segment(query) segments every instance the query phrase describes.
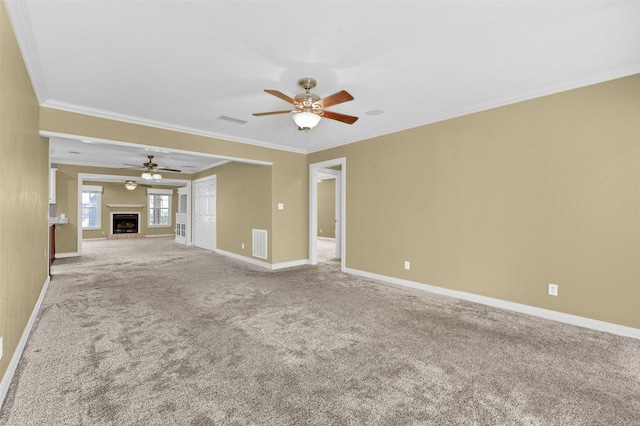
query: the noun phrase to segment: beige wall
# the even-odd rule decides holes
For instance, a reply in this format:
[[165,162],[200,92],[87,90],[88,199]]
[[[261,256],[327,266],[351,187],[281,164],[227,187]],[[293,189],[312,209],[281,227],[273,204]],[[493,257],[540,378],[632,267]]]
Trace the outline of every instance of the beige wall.
[[[347,202],[346,257],[347,267],[544,308],[633,327],[640,328],[640,149],[640,75],[636,75],[384,136],[310,155],[308,163],[346,156]],[[559,284],[559,297],[547,296],[547,283]],[[411,271],[403,270],[403,261],[411,261]]]
[[[111,120],[46,108],[40,108],[40,130],[66,134],[169,148],[178,147],[183,150],[207,153],[230,157],[271,163],[271,181],[270,208],[271,212],[270,261],[276,263],[300,260],[308,257],[308,184],[306,155],[265,148],[196,135],[183,133]],[[285,210],[277,210],[277,203],[285,204]]]
[[[229,163],[214,169],[217,179],[217,248],[243,256],[252,257],[252,229],[266,229],[268,233],[268,263],[272,258],[272,240],[271,181],[272,167],[234,163]],[[241,249],[243,242],[245,248]]]
[[317,236],[322,237],[335,238],[335,223],[336,219],[335,190],[336,179],[327,179],[317,183]]
[[68,219],[68,224],[56,225],[55,242],[56,255],[70,254],[78,252],[77,241],[77,234],[79,229],[78,212],[78,173],[79,167],[58,164],[56,175],[56,215],[65,214]]
[[0,193],[2,197],[2,207],[0,211],[0,308],[0,335],[4,339],[3,356],[0,362],[0,378],[4,377],[6,371],[48,275],[47,251],[48,247],[48,142],[38,135],[38,119],[39,107],[7,14],[4,3],[0,1]]

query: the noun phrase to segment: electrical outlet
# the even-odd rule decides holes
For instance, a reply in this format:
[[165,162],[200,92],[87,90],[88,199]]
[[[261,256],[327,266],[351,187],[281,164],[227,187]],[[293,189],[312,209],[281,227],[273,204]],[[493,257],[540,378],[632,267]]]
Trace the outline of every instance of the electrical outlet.
[[3,355],[3,337],[0,337],[0,359],[2,359]]
[[548,295],[554,296],[558,296],[558,285],[556,284],[549,283],[548,286]]
[[242,243],[241,246],[241,247],[244,251],[245,247],[245,243]]
[[405,261],[404,264],[404,269],[406,270],[410,270],[410,263],[409,261]]

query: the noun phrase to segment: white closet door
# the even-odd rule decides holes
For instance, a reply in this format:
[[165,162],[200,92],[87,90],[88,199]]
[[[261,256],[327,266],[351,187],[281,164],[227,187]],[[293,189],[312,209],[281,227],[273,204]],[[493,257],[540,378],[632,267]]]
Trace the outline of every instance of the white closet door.
[[217,184],[216,175],[212,177],[194,181],[194,245],[209,250],[215,250],[216,246],[216,190]]

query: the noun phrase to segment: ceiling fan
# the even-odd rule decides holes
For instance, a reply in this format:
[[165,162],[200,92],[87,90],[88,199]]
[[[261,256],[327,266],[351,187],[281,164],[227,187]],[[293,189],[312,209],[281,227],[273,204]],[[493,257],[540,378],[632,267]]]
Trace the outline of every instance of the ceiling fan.
[[147,155],[148,159],[148,162],[144,162],[141,167],[138,165],[124,163],[124,165],[132,167],[139,170],[143,170],[141,177],[148,180],[158,180],[162,178],[162,177],[159,171],[168,171],[180,173],[181,170],[164,167],[158,167],[158,164],[153,162],[154,155]]
[[293,105],[295,109],[257,113],[252,114],[255,116],[260,116],[291,113],[293,114],[292,118],[300,130],[309,130],[316,126],[322,117],[339,121],[345,123],[352,124],[359,119],[357,117],[324,110],[325,108],[345,102],[353,100],[353,96],[347,92],[343,90],[324,98],[310,92],[317,84],[316,80],[312,78],[303,78],[298,81],[298,85],[306,91],[292,98],[279,91],[265,89],[266,92],[283,100]]

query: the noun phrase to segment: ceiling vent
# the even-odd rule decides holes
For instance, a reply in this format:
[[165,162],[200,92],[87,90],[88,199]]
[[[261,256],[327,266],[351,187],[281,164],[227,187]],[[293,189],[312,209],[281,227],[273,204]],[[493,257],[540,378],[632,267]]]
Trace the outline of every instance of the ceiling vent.
[[220,120],[232,122],[238,124],[244,124],[248,121],[235,118],[222,115],[216,118]]

